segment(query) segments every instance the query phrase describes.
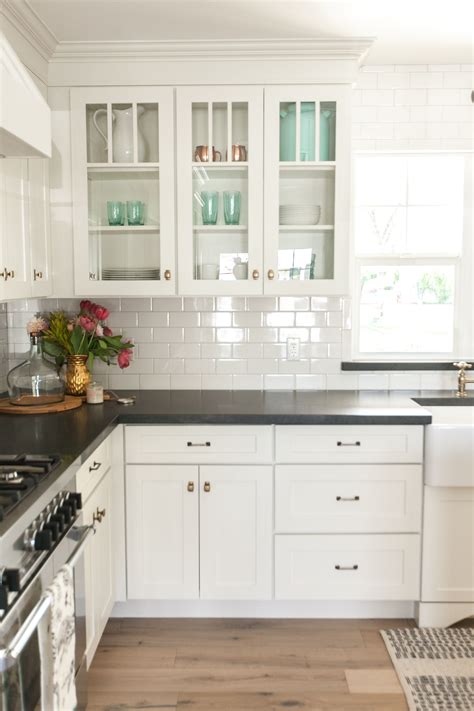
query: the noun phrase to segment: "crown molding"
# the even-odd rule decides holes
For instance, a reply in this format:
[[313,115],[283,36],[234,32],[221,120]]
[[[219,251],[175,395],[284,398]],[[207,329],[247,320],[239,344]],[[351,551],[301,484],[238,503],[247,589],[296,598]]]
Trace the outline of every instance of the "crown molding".
[[253,59],[268,60],[351,60],[360,64],[364,60],[374,41],[373,37],[359,37],[355,38],[323,38],[291,40],[264,39],[260,40],[202,40],[180,41],[145,41],[59,42],[50,61],[54,63],[81,62],[116,62],[122,60],[129,62],[149,60],[158,61],[170,61],[249,60]]
[[11,24],[29,43],[39,54],[46,61],[50,60],[58,44],[58,40],[26,0],[0,0],[0,14],[4,16]]

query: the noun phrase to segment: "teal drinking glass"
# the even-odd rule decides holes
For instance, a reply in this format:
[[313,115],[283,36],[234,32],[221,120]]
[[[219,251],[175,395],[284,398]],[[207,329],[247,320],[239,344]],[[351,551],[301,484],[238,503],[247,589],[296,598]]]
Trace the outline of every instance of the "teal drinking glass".
[[240,220],[241,194],[239,191],[224,191],[223,195],[224,207],[224,219],[226,225],[238,225]]
[[117,226],[124,225],[125,217],[125,207],[123,202],[111,201],[107,201],[107,210],[108,224],[112,226]]
[[218,192],[203,191],[200,193],[202,201],[202,220],[204,225],[214,225],[217,223],[218,209]]
[[127,220],[129,225],[144,225],[144,203],[140,201],[127,201]]

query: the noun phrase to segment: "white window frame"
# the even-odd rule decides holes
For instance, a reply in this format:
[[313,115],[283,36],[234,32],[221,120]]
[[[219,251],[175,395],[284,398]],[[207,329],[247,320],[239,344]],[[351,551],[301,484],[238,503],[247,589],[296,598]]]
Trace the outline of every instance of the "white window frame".
[[[374,362],[413,361],[437,361],[444,362],[459,359],[472,360],[474,356],[474,278],[473,189],[474,185],[473,174],[473,151],[440,151],[355,152],[354,161],[359,157],[369,156],[384,157],[409,157],[443,155],[462,155],[466,158],[464,176],[464,211],[462,244],[459,256],[438,254],[394,255],[357,255],[355,243],[355,169],[352,178],[352,204],[351,259],[353,266],[351,285],[353,305],[352,332],[352,357],[354,361]],[[360,352],[360,271],[363,266],[431,266],[432,265],[447,266],[455,265],[453,306],[454,318],[453,347],[451,351],[439,352],[403,352],[399,351],[367,352]]]

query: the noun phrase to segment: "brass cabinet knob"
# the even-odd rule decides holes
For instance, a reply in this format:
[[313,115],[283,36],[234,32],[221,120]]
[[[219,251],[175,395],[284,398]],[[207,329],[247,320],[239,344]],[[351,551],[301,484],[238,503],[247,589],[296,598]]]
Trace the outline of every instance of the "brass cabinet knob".
[[206,481],[204,484],[204,490],[206,493],[210,492],[211,488],[210,482]]
[[37,271],[35,268],[33,271],[34,281],[39,280],[43,278],[43,274],[42,271]]
[[170,279],[171,281],[171,272],[168,268],[164,273],[165,280],[169,281]]
[[13,279],[15,277],[15,273],[14,270],[8,270],[7,267],[5,267],[2,273],[3,278],[6,282],[9,278]]
[[96,511],[93,515],[93,523],[97,522],[101,523],[106,514],[106,510],[105,508],[101,510],[97,507]]
[[252,273],[252,277],[254,280],[258,280],[259,278],[259,271],[256,269],[254,269]]
[[273,280],[275,276],[275,274],[274,270],[270,269],[269,268],[267,275],[269,280]]
[[194,492],[194,482],[190,481],[189,481],[187,485],[187,491],[191,493]]
[[97,280],[97,278],[96,273],[94,273],[90,272],[89,275],[89,280]]

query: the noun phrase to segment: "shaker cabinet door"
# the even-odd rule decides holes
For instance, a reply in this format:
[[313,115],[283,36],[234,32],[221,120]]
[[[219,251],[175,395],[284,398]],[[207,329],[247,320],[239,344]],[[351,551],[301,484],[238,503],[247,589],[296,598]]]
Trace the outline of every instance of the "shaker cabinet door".
[[50,205],[49,182],[49,161],[42,159],[29,159],[28,164],[29,204],[29,225],[31,254],[30,267],[31,289],[33,297],[46,297],[52,293],[52,288],[50,230]]
[[126,513],[127,535],[127,586],[129,599],[194,599],[199,597],[198,502],[198,466],[158,465],[128,465],[126,471],[126,495],[127,509]]
[[201,599],[271,599],[272,592],[272,466],[200,466],[200,563]]
[[177,144],[179,291],[184,294],[262,294],[263,166],[263,89],[258,87],[236,86],[177,88]]
[[0,161],[1,184],[0,188],[1,202],[1,255],[2,261],[0,265],[0,299],[12,299],[28,297],[31,292],[30,269],[30,245],[28,223],[28,160],[24,158],[5,158]]
[[71,91],[72,157],[74,228],[75,292],[79,295],[91,294],[124,295],[155,295],[176,293],[175,258],[174,141],[173,89],[169,87],[75,89]]
[[264,221],[265,259],[264,292],[271,294],[319,294],[344,293],[347,288],[347,263],[350,204],[350,183],[349,178],[350,156],[349,88],[324,85],[308,86],[274,86],[265,88],[264,165]]

